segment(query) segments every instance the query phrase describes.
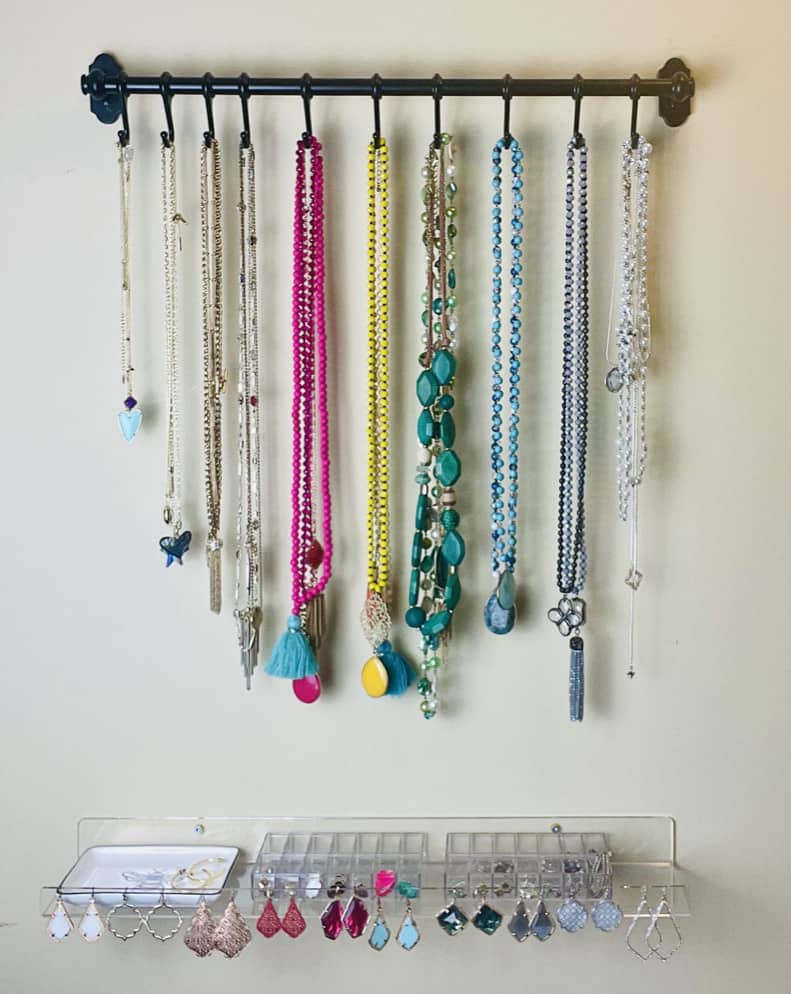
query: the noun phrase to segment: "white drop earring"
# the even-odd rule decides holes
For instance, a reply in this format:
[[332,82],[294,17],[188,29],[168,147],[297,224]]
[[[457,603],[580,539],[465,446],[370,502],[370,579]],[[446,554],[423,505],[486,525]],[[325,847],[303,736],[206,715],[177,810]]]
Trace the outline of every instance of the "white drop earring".
[[88,942],[94,942],[99,940],[103,935],[105,930],[95,902],[95,895],[92,890],[89,903],[79,923],[78,930],[83,939]]

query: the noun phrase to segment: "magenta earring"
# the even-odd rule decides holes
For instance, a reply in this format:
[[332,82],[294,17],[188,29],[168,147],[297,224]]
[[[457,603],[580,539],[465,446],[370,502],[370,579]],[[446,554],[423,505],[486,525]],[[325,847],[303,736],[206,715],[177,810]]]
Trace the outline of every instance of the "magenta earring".
[[289,904],[281,922],[282,929],[287,935],[293,939],[297,938],[305,931],[307,926],[304,918],[299,908],[293,893],[291,893],[289,899]]
[[362,899],[368,896],[368,891],[359,883],[355,888],[343,915],[343,924],[350,937],[354,939],[358,938],[364,933],[368,923],[369,915],[367,907]]
[[342,905],[339,899],[345,892],[345,881],[339,876],[327,889],[327,896],[331,898],[330,902],[325,908],[320,918],[323,932],[326,938],[334,941],[340,936],[344,927],[344,917]]
[[258,882],[264,891],[266,898],[266,902],[263,910],[256,923],[256,930],[267,939],[271,938],[279,932],[282,927],[282,923],[279,917],[272,898],[272,891],[268,880],[264,879]]

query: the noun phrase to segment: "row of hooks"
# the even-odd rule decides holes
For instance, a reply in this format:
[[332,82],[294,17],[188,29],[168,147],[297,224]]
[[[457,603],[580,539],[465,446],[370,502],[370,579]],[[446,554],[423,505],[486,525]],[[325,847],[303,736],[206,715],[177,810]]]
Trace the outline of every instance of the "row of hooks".
[[[172,111],[171,73],[163,72],[159,78],[159,89],[163,102],[167,129],[161,132],[162,143],[169,147],[175,139]],[[213,110],[213,75],[207,72],[203,75],[201,87],[207,115],[207,129],[204,133],[204,140],[208,147],[216,137]],[[251,132],[249,116],[250,78],[246,72],[239,75],[239,93],[242,110],[243,127],[240,136],[243,147],[249,147]],[[128,100],[127,73],[121,72],[118,79],[118,88],[121,99],[122,130],[117,133],[121,146],[127,146],[131,138],[128,114]],[[374,110],[374,144],[379,147],[381,140],[381,120],[380,109],[383,85],[382,77],[377,73],[371,77],[371,94]],[[583,142],[580,126],[581,105],[583,97],[583,77],[578,74],[574,77],[572,98],[574,102],[573,138],[578,149]],[[306,72],[301,79],[301,96],[303,103],[305,126],[303,138],[306,142],[313,135],[311,114],[312,76]],[[630,131],[632,147],[636,149],[638,140],[637,123],[638,106],[640,98],[640,77],[635,73],[631,78],[630,96],[631,104],[631,118]],[[432,98],[434,102],[434,145],[439,148],[442,129],[441,124],[442,76],[435,74],[432,87]],[[503,79],[502,97],[504,102],[503,138],[506,148],[511,145],[510,116],[512,93],[512,77],[507,73]]]

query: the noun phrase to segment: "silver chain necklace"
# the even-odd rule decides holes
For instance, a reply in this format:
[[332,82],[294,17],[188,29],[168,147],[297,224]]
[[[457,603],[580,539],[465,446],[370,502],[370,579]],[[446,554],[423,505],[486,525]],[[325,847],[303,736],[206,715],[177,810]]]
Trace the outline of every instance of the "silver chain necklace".
[[118,415],[119,426],[125,439],[129,442],[133,440],[140,426],[142,415],[133,391],[132,328],[129,229],[129,216],[131,173],[131,167],[134,151],[132,147],[125,142],[122,132],[117,145],[118,151],[120,208],[120,234],[121,291],[120,348],[121,378],[124,395],[123,409]]
[[207,522],[207,561],[209,569],[210,610],[218,614],[221,607],[221,547],[220,526],[222,482],[222,395],[225,385],[222,337],[222,248],[221,225],[222,200],[220,148],[217,140],[208,133],[201,147],[200,172],[200,205],[201,217],[204,423],[204,445]]
[[242,668],[248,690],[258,659],[261,617],[260,560],[260,461],[258,404],[259,396],[257,258],[255,153],[245,133],[239,147],[239,207],[240,229],[238,397],[239,426],[235,609]]

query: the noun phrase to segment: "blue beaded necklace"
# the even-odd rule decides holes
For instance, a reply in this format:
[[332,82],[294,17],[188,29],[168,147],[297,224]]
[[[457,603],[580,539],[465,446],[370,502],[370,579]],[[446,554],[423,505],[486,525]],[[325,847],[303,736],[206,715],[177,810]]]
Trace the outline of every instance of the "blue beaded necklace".
[[[514,575],[516,565],[521,334],[521,316],[523,200],[523,154],[518,141],[507,132],[499,139],[492,150],[492,245],[493,265],[492,288],[492,346],[491,497],[491,557],[496,586],[483,608],[486,627],[494,634],[507,634],[514,626],[516,590]],[[504,407],[502,324],[503,251],[502,246],[502,157],[504,148],[511,152],[511,238],[509,348],[508,359],[509,372],[507,407],[508,446],[506,462],[503,443]]]
[[580,595],[586,581],[587,561],[585,542],[585,491],[588,403],[588,353],[589,331],[588,292],[587,147],[578,129],[580,96],[575,94],[575,132],[568,145],[566,165],[565,242],[565,276],[563,322],[563,376],[561,414],[558,535],[557,584],[561,596],[557,606],[550,609],[547,615],[564,637],[570,637],[569,717],[573,721],[582,721],[584,701],[584,664],[583,641],[578,632],[585,621],[585,603]]

